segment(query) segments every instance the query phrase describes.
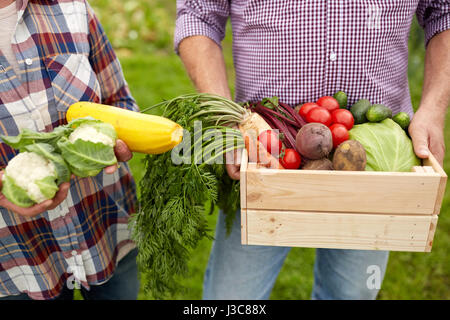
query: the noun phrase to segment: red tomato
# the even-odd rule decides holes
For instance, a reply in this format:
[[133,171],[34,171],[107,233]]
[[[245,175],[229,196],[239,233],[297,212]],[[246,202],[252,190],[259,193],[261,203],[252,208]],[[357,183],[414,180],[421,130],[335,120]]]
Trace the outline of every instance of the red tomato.
[[280,162],[282,166],[286,169],[297,169],[300,167],[301,161],[301,156],[296,150],[288,148],[284,150],[284,154],[281,159]]
[[342,124],[337,123],[332,125],[329,128],[332,134],[333,146],[335,148],[340,144],[345,141],[349,139],[349,133],[346,127]]
[[331,114],[332,119],[332,123],[337,123],[342,124],[349,130],[353,127],[354,123],[354,118],[352,114],[349,110],[345,109],[336,109],[338,110],[334,110]]
[[321,123],[327,126],[327,127],[332,123],[331,116],[330,112],[326,109],[322,107],[317,107],[312,109],[311,109],[306,116],[306,120],[308,123],[312,122],[316,122]]
[[299,110],[299,114],[302,118],[306,120],[306,116],[310,110],[318,106],[317,104],[312,102],[309,102],[302,105]]
[[[266,130],[262,132],[261,132],[259,136],[258,137],[258,141],[261,142],[266,149],[270,154],[278,156],[281,152],[282,148],[282,142],[281,142],[277,133],[271,130]],[[274,153],[271,152],[273,151]]]
[[334,97],[330,96],[324,96],[320,98],[315,102],[320,106],[325,108],[330,112],[332,112],[334,110],[339,109],[339,104],[337,100]]

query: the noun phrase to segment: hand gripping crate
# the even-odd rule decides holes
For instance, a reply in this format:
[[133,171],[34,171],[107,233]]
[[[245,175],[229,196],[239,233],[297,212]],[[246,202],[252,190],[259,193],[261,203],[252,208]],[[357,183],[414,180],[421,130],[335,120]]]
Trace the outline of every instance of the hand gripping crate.
[[433,156],[423,161],[423,166],[413,167],[411,172],[330,171],[326,170],[284,170],[260,168],[254,163],[248,163],[247,153],[244,149],[241,165],[241,244],[276,246],[404,251],[430,252],[438,220],[438,216],[443,198],[447,179],[447,175]]

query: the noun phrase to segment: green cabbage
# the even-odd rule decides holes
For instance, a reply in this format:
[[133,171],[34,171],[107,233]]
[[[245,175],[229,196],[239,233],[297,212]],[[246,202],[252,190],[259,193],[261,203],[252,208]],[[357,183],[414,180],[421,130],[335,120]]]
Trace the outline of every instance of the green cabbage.
[[414,152],[412,142],[401,127],[391,119],[387,119],[377,123],[367,123],[356,125],[349,131],[350,139],[359,141],[363,146],[366,152],[367,158],[366,170],[371,171],[404,172],[411,171],[412,166],[417,166],[421,164]]

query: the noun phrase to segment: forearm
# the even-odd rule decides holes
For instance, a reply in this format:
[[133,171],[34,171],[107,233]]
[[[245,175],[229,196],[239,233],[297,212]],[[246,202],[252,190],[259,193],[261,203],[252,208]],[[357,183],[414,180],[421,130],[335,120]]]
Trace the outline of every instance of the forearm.
[[430,152],[435,156],[442,166],[445,153],[444,126],[446,111],[450,102],[450,30],[441,33],[435,36],[429,41],[425,58],[424,83],[420,105],[409,126],[409,132],[412,139],[415,153],[421,158],[427,158]]
[[221,48],[212,40],[204,36],[193,36],[183,39],[179,46],[179,54],[190,78],[199,92],[206,92],[220,95],[225,97],[231,99],[231,95],[228,83],[224,58]]
[[447,30],[433,37],[428,44],[425,56],[424,81],[420,108],[428,109],[442,114],[442,123],[443,125],[445,113],[450,103],[450,30]]

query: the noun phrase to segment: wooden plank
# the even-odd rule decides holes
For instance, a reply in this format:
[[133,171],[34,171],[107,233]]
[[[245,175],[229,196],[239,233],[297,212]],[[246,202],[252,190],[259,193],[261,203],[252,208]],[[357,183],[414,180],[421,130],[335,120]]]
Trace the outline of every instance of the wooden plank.
[[317,211],[332,212],[386,213],[405,214],[433,214],[435,210],[436,196],[440,183],[440,176],[424,173],[402,172],[377,172],[298,170],[259,169],[254,168],[249,165],[247,172],[247,209],[253,209]]
[[426,166],[431,166],[437,174],[439,174],[440,178],[439,189],[438,187],[437,195],[435,200],[435,204],[433,213],[437,215],[441,212],[440,211],[445,192],[446,185],[447,181],[447,175],[445,171],[444,171],[436,159],[431,153],[429,157],[429,158],[423,160],[423,164]]
[[257,245],[304,247],[319,248],[331,248],[377,250],[406,251],[424,252],[429,237],[430,225],[434,216],[420,215],[357,214],[351,213],[301,212],[287,211],[253,210],[247,209],[247,232],[248,244]]
[[247,199],[246,186],[247,188],[246,177],[248,162],[248,157],[247,150],[243,148],[242,155],[240,169],[240,204],[241,208],[246,208],[247,206],[246,201]]
[[248,234],[247,215],[247,209],[243,208],[245,209],[241,209],[241,244],[246,245],[248,244]]
[[437,215],[433,215],[431,221],[429,233],[425,249],[425,252],[431,252],[432,247],[435,233],[437,227],[438,217]]
[[424,173],[425,172],[422,166],[413,166],[412,169],[413,172],[422,173]]

